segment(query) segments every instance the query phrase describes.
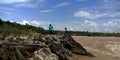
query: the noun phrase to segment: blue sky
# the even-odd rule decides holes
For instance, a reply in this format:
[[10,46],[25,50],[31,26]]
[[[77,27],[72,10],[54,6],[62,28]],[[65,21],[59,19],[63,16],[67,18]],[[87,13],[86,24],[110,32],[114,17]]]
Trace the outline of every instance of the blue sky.
[[0,0],[0,18],[4,20],[8,20],[12,22],[14,21],[20,23],[20,24],[24,24],[28,23],[28,24],[36,26],[40,26],[44,28],[44,29],[48,29],[48,25],[51,24],[52,24],[55,30],[64,30],[64,27],[66,27],[69,29],[67,30],[78,31],[82,31],[99,32],[120,32],[120,0]]

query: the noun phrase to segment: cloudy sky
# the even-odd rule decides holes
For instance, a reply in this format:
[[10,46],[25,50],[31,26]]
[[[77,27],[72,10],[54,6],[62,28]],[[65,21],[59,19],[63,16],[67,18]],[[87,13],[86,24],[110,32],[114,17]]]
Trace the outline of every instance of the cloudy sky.
[[44,29],[48,29],[48,25],[51,24],[52,24],[55,30],[64,30],[64,27],[67,27],[69,31],[70,30],[77,31],[82,31],[99,32],[120,32],[120,0],[0,0],[0,18],[4,20],[14,21],[19,23],[24,24],[28,23],[28,24],[36,26],[40,26],[44,28]]

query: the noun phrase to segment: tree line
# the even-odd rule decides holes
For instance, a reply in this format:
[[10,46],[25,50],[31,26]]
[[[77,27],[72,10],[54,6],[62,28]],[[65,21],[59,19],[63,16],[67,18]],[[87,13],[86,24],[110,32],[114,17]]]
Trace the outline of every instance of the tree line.
[[29,34],[29,29],[30,29],[38,33],[42,33],[46,32],[43,28],[39,27],[36,27],[31,25],[25,24],[27,25],[22,25],[18,23],[14,22],[6,21],[2,21],[4,20],[0,19],[0,34],[7,35],[12,34],[10,33],[17,34]]
[[[19,35],[20,34],[29,34],[29,31],[30,29],[38,33],[44,34],[48,34],[49,32],[49,31],[42,28],[43,27],[38,27],[27,24],[26,25],[22,25],[18,23],[14,22],[6,21],[2,21],[4,20],[0,19],[0,34],[4,35],[8,35],[12,33],[13,34]],[[67,32],[71,35],[82,36],[111,36],[120,37],[120,33],[113,33],[115,32],[111,33],[107,32],[107,33],[98,32],[94,32],[82,31],[69,31]],[[53,31],[55,35],[56,34],[61,31],[59,30],[55,30]],[[62,30],[61,32],[63,32]]]

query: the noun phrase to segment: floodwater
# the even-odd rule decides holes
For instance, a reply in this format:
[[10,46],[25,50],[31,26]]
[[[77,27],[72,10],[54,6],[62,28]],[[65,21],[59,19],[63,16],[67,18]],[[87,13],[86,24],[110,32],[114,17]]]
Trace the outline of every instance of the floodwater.
[[79,43],[89,52],[96,56],[97,57],[90,57],[86,56],[78,55],[79,60],[120,60],[120,37],[94,37],[80,36],[73,36],[74,39]]

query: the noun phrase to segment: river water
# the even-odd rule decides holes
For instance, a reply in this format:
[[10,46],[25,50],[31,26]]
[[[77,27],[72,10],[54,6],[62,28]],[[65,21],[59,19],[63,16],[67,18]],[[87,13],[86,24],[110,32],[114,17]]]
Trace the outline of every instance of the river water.
[[87,51],[92,53],[92,54],[96,56],[97,57],[91,57],[79,55],[77,55],[80,60],[120,60],[120,37],[94,37],[80,36],[73,36],[74,39],[84,47]]

